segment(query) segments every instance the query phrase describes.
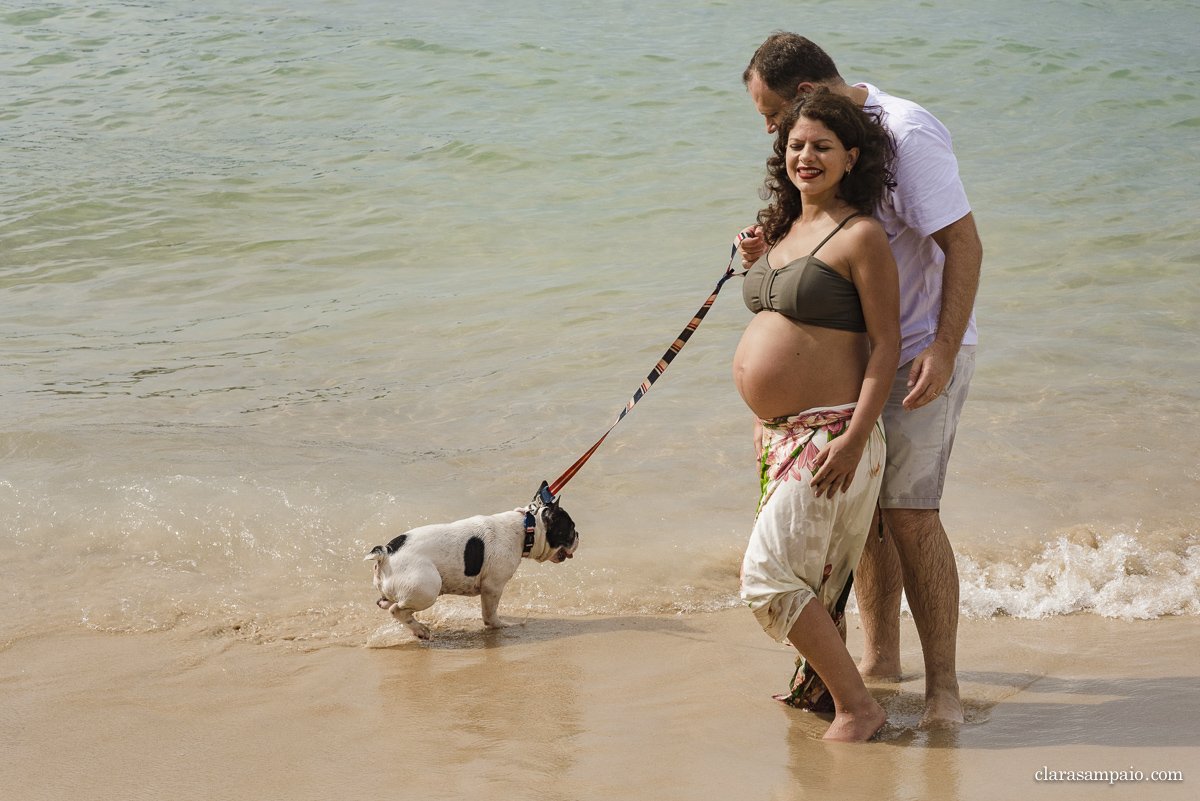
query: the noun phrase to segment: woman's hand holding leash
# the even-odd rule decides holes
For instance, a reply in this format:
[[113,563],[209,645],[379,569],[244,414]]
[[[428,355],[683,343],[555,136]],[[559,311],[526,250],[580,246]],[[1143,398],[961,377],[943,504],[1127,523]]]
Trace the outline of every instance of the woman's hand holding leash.
[[755,224],[747,227],[740,233],[746,237],[741,241],[738,247],[743,268],[747,269],[766,253],[767,247],[763,234],[762,225]]

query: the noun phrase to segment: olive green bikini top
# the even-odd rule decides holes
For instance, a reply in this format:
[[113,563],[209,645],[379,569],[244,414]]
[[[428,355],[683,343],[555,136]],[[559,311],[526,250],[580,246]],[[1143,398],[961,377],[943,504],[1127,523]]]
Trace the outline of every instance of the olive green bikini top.
[[857,212],[844,219],[807,257],[802,257],[774,270],[768,263],[769,253],[748,270],[743,285],[743,298],[749,310],[755,313],[766,310],[778,312],[796,321],[820,327],[857,332],[867,331],[859,295],[854,283],[814,256],[849,220],[864,214]]

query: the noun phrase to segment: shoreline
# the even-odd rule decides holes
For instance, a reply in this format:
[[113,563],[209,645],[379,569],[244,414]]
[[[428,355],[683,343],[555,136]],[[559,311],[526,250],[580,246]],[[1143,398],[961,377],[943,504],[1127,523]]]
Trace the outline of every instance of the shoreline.
[[[284,797],[299,799],[375,797],[456,799],[476,796],[587,799],[875,797],[989,799],[1086,797],[1094,783],[1037,782],[1037,770],[1183,770],[1184,782],[1115,785],[1122,798],[1183,798],[1200,748],[1200,669],[1192,656],[1200,631],[1200,618],[1126,622],[1077,615],[1046,620],[964,620],[960,627],[959,672],[968,724],[953,731],[917,731],[924,684],[912,621],[903,621],[902,683],[868,685],[890,716],[877,739],[860,747],[820,741],[829,718],[789,709],[769,697],[785,688],[794,663],[790,650],[768,639],[745,609],[705,614],[574,618],[537,617],[495,633],[477,624],[437,631],[429,645],[410,641],[382,648],[328,646],[307,649],[297,641],[255,645],[229,636],[73,633],[27,637],[0,654],[0,679],[5,710],[0,761],[11,794],[22,799]],[[850,653],[862,653],[856,617],[850,617]]]

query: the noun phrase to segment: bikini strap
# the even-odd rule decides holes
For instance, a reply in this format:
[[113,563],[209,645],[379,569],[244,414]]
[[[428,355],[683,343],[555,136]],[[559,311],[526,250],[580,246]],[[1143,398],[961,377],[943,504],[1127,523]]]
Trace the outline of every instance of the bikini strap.
[[809,255],[810,258],[816,254],[834,235],[840,231],[845,224],[855,217],[860,216],[867,216],[862,212],[856,212],[845,218]]

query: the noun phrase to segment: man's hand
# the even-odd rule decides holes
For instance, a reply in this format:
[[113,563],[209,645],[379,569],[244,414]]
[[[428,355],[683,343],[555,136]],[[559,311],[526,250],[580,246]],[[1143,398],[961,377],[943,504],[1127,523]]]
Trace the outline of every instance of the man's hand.
[[908,382],[911,389],[902,406],[909,411],[920,408],[941,395],[951,380],[959,348],[968,324],[978,286],[983,252],[972,214],[968,215],[930,235],[945,255],[941,306],[937,329],[937,339],[914,359]]
[[907,385],[911,390],[903,401],[904,410],[911,411],[920,408],[940,396],[952,378],[958,348],[951,348],[936,341],[914,358]]
[[763,230],[761,225],[755,224],[743,229],[741,233],[745,234],[747,238],[741,241],[738,247],[743,268],[747,269],[766,253],[767,245],[763,236]]

